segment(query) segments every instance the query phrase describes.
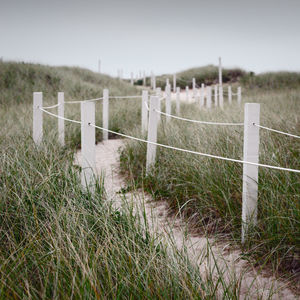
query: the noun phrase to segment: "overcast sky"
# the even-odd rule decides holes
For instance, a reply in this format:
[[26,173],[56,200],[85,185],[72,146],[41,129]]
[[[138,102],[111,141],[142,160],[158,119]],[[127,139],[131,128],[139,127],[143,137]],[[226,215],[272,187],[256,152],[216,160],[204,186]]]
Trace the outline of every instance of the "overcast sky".
[[300,0],[205,0],[168,0],[48,0],[0,0],[0,55],[6,60],[21,60],[56,65],[75,65],[85,67],[96,71],[98,58],[102,60],[102,72],[117,75],[117,69],[124,68],[124,75],[141,70],[153,71],[157,74],[182,70],[191,67],[217,63],[220,55],[225,67],[237,66],[256,72],[272,70],[300,70]]

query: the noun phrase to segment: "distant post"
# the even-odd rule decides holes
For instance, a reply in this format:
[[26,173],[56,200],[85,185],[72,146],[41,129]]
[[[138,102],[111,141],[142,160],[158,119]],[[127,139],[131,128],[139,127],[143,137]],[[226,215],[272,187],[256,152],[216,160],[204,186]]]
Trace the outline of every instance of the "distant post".
[[148,102],[148,92],[147,90],[143,90],[142,95],[142,114],[141,112],[142,118],[142,134],[145,134],[147,130],[148,116],[148,112],[147,108]]
[[[166,112],[167,114],[171,114],[171,86],[168,84],[166,87]],[[170,117],[168,115],[166,118],[167,123],[168,122],[170,121]]]
[[175,94],[176,90],[176,74],[177,73],[173,74],[173,91]]
[[229,104],[232,104],[232,91],[231,86],[228,86],[228,100]]
[[222,66],[221,57],[219,57],[219,85],[222,86]]
[[[61,146],[64,146],[65,144],[65,137],[64,120],[59,118],[58,119],[58,140]],[[59,92],[58,95],[58,105],[59,103],[58,110],[58,115],[63,118],[64,118],[64,94],[63,92]]]
[[223,92],[223,87],[221,84],[219,87],[219,104],[221,109],[225,108],[224,107]]
[[[148,136],[147,140],[150,142],[157,143],[157,136],[158,118],[158,114],[156,111],[159,107],[158,108],[159,102],[159,98],[156,96],[151,96],[150,99],[150,110],[149,115],[148,132]],[[152,166],[155,164],[156,156],[156,145],[150,144],[148,142],[147,147],[146,168],[146,174],[148,175],[150,171]]]
[[194,99],[196,99],[196,80],[194,77],[192,80],[193,94]]
[[180,87],[177,87],[176,92],[176,114],[179,115],[180,113]]
[[146,75],[144,70],[143,73],[143,86],[146,86]]
[[241,91],[241,87],[238,87],[237,94],[237,101],[240,106],[242,98]]
[[186,101],[189,101],[189,88],[190,87],[186,86]]
[[39,109],[43,106],[43,96],[42,92],[34,92],[33,95],[33,139],[35,143],[39,146],[41,144],[43,137],[43,111]]
[[203,107],[204,105],[204,83],[201,84],[200,97],[200,107]]
[[[244,243],[249,227],[257,224],[257,209],[258,187],[258,166],[245,164],[243,166],[243,182],[242,205],[242,243]],[[259,127],[255,126],[254,123],[259,125],[260,115],[260,104],[256,103],[245,103],[244,124],[244,161],[259,163]]]
[[95,124],[95,102],[85,102],[81,102],[81,143],[82,161],[81,168],[82,166],[81,179],[81,183],[84,188],[93,190],[93,187],[92,187],[95,168],[95,127],[89,125],[91,124]]
[[207,109],[211,109],[211,97],[212,91],[211,93],[212,89],[211,91],[211,86],[207,86],[207,100],[206,105]]
[[[108,129],[109,127],[109,91],[108,89],[104,89],[103,92],[103,118],[102,116],[103,122],[103,127],[104,129]],[[103,140],[108,140],[108,131],[104,130],[103,131]]]
[[218,105],[218,87],[216,84],[214,87],[214,102],[216,108]]

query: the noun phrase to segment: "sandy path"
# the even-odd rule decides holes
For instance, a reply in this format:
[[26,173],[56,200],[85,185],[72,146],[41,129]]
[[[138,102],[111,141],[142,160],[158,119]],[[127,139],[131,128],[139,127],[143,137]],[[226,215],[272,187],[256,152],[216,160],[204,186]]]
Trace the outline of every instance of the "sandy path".
[[[212,239],[208,239],[203,236],[195,236],[188,233],[186,223],[178,217],[170,217],[168,210],[168,204],[164,201],[153,201],[150,195],[145,194],[142,190],[137,190],[133,192],[119,193],[122,188],[126,188],[127,185],[124,179],[119,173],[119,156],[118,149],[124,145],[125,140],[110,140],[99,143],[96,147],[96,173],[104,176],[104,181],[107,200],[112,201],[114,208],[128,210],[128,206],[132,208],[134,213],[143,218],[143,211],[145,214],[150,232],[167,245],[171,255],[175,249],[186,253],[193,262],[198,265],[203,276],[213,274],[216,279],[218,278],[218,272],[216,266],[222,271],[227,282],[231,282],[233,278],[238,278],[242,275],[240,299],[247,299],[267,298],[276,299],[299,299],[290,292],[290,290],[284,287],[284,283],[271,276],[264,276],[258,273],[243,261],[240,257],[239,251],[230,249],[229,245],[217,243]],[[79,151],[76,156],[76,163],[80,164],[81,158],[81,154]],[[207,250],[209,242],[211,251]]]

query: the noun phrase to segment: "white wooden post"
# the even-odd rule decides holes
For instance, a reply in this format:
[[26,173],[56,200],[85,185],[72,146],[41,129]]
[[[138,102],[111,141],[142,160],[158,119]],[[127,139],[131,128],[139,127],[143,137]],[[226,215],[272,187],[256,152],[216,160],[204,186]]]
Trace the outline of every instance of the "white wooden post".
[[219,85],[222,86],[222,68],[221,57],[219,57]]
[[35,143],[39,146],[41,144],[43,137],[43,113],[44,112],[39,109],[43,106],[43,96],[42,92],[34,92],[33,95],[33,139]]
[[146,86],[146,75],[144,70],[143,73],[143,86]]
[[93,189],[92,185],[94,180],[95,162],[95,127],[90,126],[90,124],[95,124],[95,102],[85,102],[81,102],[81,142],[82,162],[81,183],[84,188],[89,189]]
[[229,104],[232,104],[232,91],[231,86],[228,86],[228,100]]
[[[103,92],[103,118],[102,116],[103,122],[103,128],[105,129],[109,129],[109,91],[108,89],[104,89]],[[108,140],[108,131],[104,130],[103,131],[103,140]]]
[[169,78],[166,78],[166,85],[167,87],[170,83],[169,82]]
[[[171,114],[171,86],[168,84],[166,87],[166,112],[167,114]],[[168,115],[166,118],[167,123],[168,122],[170,121],[170,117]]]
[[98,72],[101,73],[101,61],[99,58],[98,63]]
[[133,77],[134,75],[132,71],[131,73],[131,79],[130,83],[131,81],[131,85],[134,85],[134,81]]
[[241,93],[241,87],[238,87],[237,94],[237,101],[240,106],[242,98]]
[[175,94],[176,90],[176,74],[173,74],[173,91]]
[[220,85],[219,88],[219,104],[221,109],[223,109],[224,105],[223,94],[223,86]]
[[196,80],[194,77],[192,80],[193,94],[194,99],[196,99]]
[[[64,146],[65,144],[65,135],[64,124],[64,120],[59,118],[58,119],[58,140],[61,146]],[[59,116],[64,118],[64,94],[63,92],[59,92],[58,95],[58,105],[59,103],[58,110],[58,114]]]
[[186,86],[186,101],[189,101],[189,88],[190,87]]
[[[158,110],[159,106],[159,98],[156,96],[151,96],[150,99],[150,110],[149,114],[148,133],[148,141],[156,143],[157,141],[157,137],[158,117],[158,113],[154,110]],[[150,144],[148,142],[147,147],[146,168],[146,174],[148,175],[151,169],[151,167],[155,164],[156,154],[156,145]]]
[[216,108],[218,105],[218,87],[216,84],[214,87],[214,102]]
[[[162,94],[160,86],[159,88],[156,88],[156,95],[158,98],[158,110],[161,111],[161,100]],[[160,122],[161,118],[161,114],[158,114],[158,119]]]
[[145,134],[147,130],[148,114],[147,106],[148,104],[148,92],[147,90],[143,90],[142,95],[142,111],[141,115],[142,119],[142,134]]
[[200,107],[203,107],[204,105],[204,83],[201,84],[200,97]]
[[176,90],[176,114],[179,115],[180,113],[180,87],[177,87]]
[[[258,166],[243,164],[243,183],[242,206],[242,243],[244,243],[247,233],[249,225],[256,225],[257,221],[257,209],[258,187]],[[260,119],[260,104],[256,103],[245,103],[244,122],[244,155],[243,159],[248,162],[259,163],[259,127],[255,126],[254,123],[259,125]]]
[[207,109],[211,109],[211,95],[212,93],[211,86],[207,86],[207,100],[206,105]]
[[153,73],[153,90],[157,89],[156,88],[156,77]]

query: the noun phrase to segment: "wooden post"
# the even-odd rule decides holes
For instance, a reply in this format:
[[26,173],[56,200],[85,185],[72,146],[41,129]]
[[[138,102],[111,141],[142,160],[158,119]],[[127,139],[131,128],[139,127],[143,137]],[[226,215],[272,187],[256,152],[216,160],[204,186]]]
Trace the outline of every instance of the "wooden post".
[[176,74],[173,74],[173,92],[175,93],[177,91],[176,88]]
[[[258,166],[243,164],[243,183],[242,206],[242,243],[244,243],[247,233],[248,229],[250,225],[256,225],[257,221],[257,209],[258,187]],[[254,123],[259,125],[260,115],[260,104],[256,103],[245,103],[244,122],[244,155],[243,159],[248,162],[259,163],[259,127],[255,126]]]
[[219,57],[219,85],[222,86],[222,68],[221,57]]
[[153,73],[153,90],[157,89],[156,88],[156,77]]
[[143,136],[145,134],[147,130],[148,116],[148,112],[147,108],[148,102],[148,92],[147,90],[143,90],[142,95],[142,111],[141,115],[142,119],[142,132]]
[[90,126],[90,124],[95,124],[95,102],[85,102],[81,102],[81,143],[82,161],[81,168],[82,166],[81,179],[81,183],[84,188],[89,189],[93,189],[92,185],[94,181],[95,161],[95,127]]
[[101,61],[102,60],[98,59],[98,73],[101,73]]
[[131,81],[130,79],[131,85],[134,85],[134,80],[133,76],[134,76],[133,72],[131,72]]
[[211,109],[211,95],[212,93],[211,86],[207,86],[207,98],[206,105],[207,109]]
[[201,84],[200,97],[200,107],[203,107],[204,105],[204,83]]
[[[150,99],[150,110],[149,114],[148,133],[148,141],[156,143],[157,141],[157,137],[158,117],[158,113],[154,110],[158,110],[159,102],[159,98],[156,96],[151,96]],[[156,145],[150,144],[148,142],[147,147],[146,170],[146,174],[147,176],[150,172],[151,168],[155,163],[156,155]]]
[[[167,114],[171,114],[171,87],[172,86],[168,85],[166,87],[166,112]],[[168,115],[166,118],[167,123],[168,122],[170,121],[170,117]]]
[[41,144],[43,137],[43,113],[44,112],[39,109],[43,106],[43,96],[42,92],[34,92],[33,95],[33,139],[35,143],[39,146]]
[[192,80],[193,94],[194,99],[196,99],[196,80],[194,77]]
[[146,86],[146,75],[144,70],[143,73],[143,86]]
[[[64,120],[59,118],[58,119],[58,140],[61,146],[65,146],[65,135],[64,124]],[[64,118],[64,94],[63,92],[59,92],[58,95],[58,105],[59,103],[58,110],[58,114],[59,116]]]
[[216,84],[214,87],[214,102],[216,108],[218,105],[218,87]]
[[180,87],[177,87],[176,90],[176,114],[179,115],[180,113]]
[[167,87],[170,83],[169,82],[169,78],[166,78],[166,85]]
[[[161,111],[161,100],[162,94],[160,86],[159,88],[156,88],[156,95],[158,98],[158,110]],[[160,122],[161,118],[161,114],[158,114],[158,119]]]
[[229,104],[232,104],[232,91],[231,86],[228,86],[228,100]]
[[240,106],[242,98],[241,93],[241,87],[238,87],[237,94],[238,94],[237,97],[237,101]]
[[189,88],[190,87],[186,86],[186,101],[189,101]]
[[[109,129],[109,91],[108,89],[104,89],[103,92],[103,118],[102,116],[103,122],[103,128],[105,129]],[[103,131],[103,140],[108,140],[108,131],[104,130]]]
[[223,109],[224,105],[223,94],[223,86],[220,85],[219,88],[219,104],[221,109]]

